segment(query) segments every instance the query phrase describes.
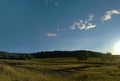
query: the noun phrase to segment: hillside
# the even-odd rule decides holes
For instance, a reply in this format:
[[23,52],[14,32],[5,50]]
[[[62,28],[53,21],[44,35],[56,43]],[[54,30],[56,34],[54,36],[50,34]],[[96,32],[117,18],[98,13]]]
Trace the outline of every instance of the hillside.
[[76,57],[77,54],[81,54],[81,53],[85,52],[89,53],[90,57],[101,57],[104,53],[97,52],[93,51],[80,50],[78,51],[47,51],[43,52],[29,53],[30,54],[26,53],[12,53],[1,51],[0,52],[0,59],[23,59],[21,60],[28,58],[26,59],[37,58],[53,58],[68,57]]

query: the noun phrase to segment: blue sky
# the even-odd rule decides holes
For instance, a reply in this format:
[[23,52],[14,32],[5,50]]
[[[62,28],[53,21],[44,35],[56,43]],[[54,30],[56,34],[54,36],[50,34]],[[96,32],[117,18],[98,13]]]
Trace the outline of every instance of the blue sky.
[[109,0],[111,1],[105,0],[0,0],[0,50],[2,51],[15,52],[21,53],[26,52],[24,53],[33,52],[43,51],[64,50],[90,50],[102,52],[113,52],[113,49],[116,42],[120,41],[120,5],[120,1],[118,0]]

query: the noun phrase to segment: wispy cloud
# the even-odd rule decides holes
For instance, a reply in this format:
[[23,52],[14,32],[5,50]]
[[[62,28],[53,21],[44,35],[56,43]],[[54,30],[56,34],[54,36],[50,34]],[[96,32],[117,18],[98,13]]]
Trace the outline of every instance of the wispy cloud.
[[46,36],[50,37],[54,37],[58,36],[58,34],[52,33],[46,33]]
[[105,13],[101,20],[102,20],[102,22],[112,19],[112,16],[115,15],[120,15],[120,10],[113,9],[113,10],[105,12]]
[[94,16],[92,13],[90,16],[89,14],[89,19],[87,20],[93,20]]
[[57,6],[60,4],[56,1],[54,1],[54,4]]
[[56,0],[37,0],[38,2],[45,1],[43,2],[47,5],[51,3],[57,6],[58,5],[59,5],[58,1]]
[[[68,30],[68,29],[73,30],[77,29],[82,30],[87,30],[92,29],[96,27],[96,24],[94,24],[94,16],[95,15],[91,14],[87,16],[89,17],[85,19],[81,19],[76,22],[75,22],[68,28],[59,28],[55,30],[58,32],[62,32]],[[113,15],[120,15],[120,10],[114,9],[110,11],[106,11],[101,20],[103,22],[107,21],[111,19],[112,19]],[[54,37],[58,36],[58,34],[52,33],[47,33],[46,36],[50,37]],[[53,1],[55,0],[51,0],[49,1]],[[99,19],[99,21],[100,21],[100,20]]]
[[57,29],[57,32],[61,32],[67,30],[64,28],[62,29]]
[[92,21],[94,17],[94,15],[89,15],[88,18],[89,19],[83,20],[82,19],[77,22],[74,22],[70,28],[72,30],[78,29],[82,30],[86,30],[91,29],[96,27],[96,25],[92,23]]
[[87,27],[86,25],[86,30],[91,29],[96,27],[97,26],[91,23],[88,23]]

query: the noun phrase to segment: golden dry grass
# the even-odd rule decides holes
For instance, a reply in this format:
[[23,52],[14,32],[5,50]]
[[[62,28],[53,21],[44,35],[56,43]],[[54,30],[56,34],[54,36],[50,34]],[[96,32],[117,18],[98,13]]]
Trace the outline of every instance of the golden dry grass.
[[120,60],[119,58],[115,60],[112,64],[102,62],[100,58],[90,58],[87,63],[78,63],[78,60],[75,58],[49,58],[47,59],[42,59],[24,60],[0,60],[0,81],[120,81]]

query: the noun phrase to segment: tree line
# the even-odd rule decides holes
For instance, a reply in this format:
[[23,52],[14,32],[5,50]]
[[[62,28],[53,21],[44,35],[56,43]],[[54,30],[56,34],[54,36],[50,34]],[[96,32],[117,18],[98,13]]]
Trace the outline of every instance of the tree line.
[[20,53],[22,54],[16,53],[12,53],[4,52],[0,52],[0,59],[13,59],[18,60],[16,59],[21,60],[23,60],[37,58],[54,58],[69,57],[73,57],[77,58],[79,62],[85,61],[86,63],[88,59],[92,57],[95,58],[93,57],[97,58],[101,58],[102,61],[109,61],[110,63],[115,59],[113,55],[110,53],[105,53],[107,54],[93,51],[79,50],[77,51],[53,51],[39,52],[27,54],[28,53]]
[[[102,54],[101,57],[98,58],[101,58],[101,61],[106,62],[112,63],[116,58],[113,54],[112,56],[112,53],[105,53],[107,54]],[[89,52],[83,52],[78,54],[77,54],[76,58],[78,59],[80,63],[84,61],[85,62],[87,62],[88,59],[91,58]]]
[[0,52],[0,59],[10,59],[21,60],[32,59],[33,57],[33,55],[29,54],[22,53],[20,54],[12,53],[4,52]]
[[81,54],[85,52],[89,53],[89,56],[92,57],[101,57],[104,53],[97,52],[91,51],[81,50],[77,50],[79,51],[50,51],[42,52],[32,53],[32,55],[36,58],[54,58],[67,57],[75,57],[79,54]]

